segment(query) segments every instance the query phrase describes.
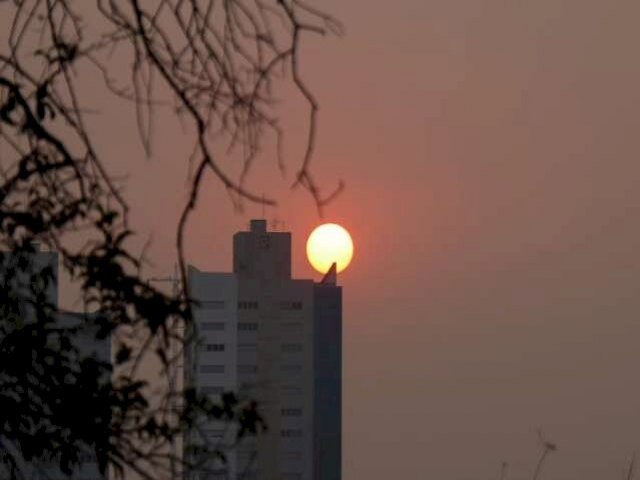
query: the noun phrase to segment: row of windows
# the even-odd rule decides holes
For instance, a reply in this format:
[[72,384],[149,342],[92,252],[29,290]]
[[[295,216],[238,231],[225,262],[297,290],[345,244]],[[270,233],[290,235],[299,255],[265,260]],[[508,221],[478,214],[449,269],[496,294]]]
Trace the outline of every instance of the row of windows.
[[[200,365],[200,373],[225,373],[225,365]],[[258,369],[257,365],[244,364],[240,364],[237,368],[239,373],[257,373]]]
[[297,353],[302,352],[303,348],[302,344],[283,344],[281,347],[281,351],[284,353]]
[[[200,325],[200,329],[203,331],[224,331],[226,328],[226,324],[223,322],[202,322]],[[239,331],[258,331],[258,324],[254,322],[240,322],[237,327]]]
[[[224,343],[213,343],[209,344],[204,344],[200,346],[201,351],[212,352],[224,352],[226,348]],[[298,353],[303,351],[303,347],[302,344],[283,344],[281,347],[281,351],[284,353]],[[253,343],[244,343],[238,345],[238,350],[243,351],[255,351],[257,348],[257,344]],[[283,366],[283,370],[288,369],[301,369],[301,367],[297,367],[290,365],[288,366]]]
[[[220,310],[225,308],[225,301],[219,300],[213,300],[211,301],[200,301],[198,304],[199,308],[205,310]],[[255,310],[259,308],[259,303],[256,301],[238,301],[237,305],[238,309],[248,309]]]
[[[283,343],[280,348],[283,353],[300,353],[303,349],[301,343]],[[225,347],[224,343],[206,343],[200,347],[202,351],[209,352],[225,352]],[[206,322],[202,324],[203,330],[224,330],[224,323],[220,322],[216,322],[210,323]],[[258,323],[238,323],[238,330],[247,331],[254,331],[258,329]],[[238,349],[246,351],[251,350],[256,350],[257,346],[255,343],[238,343]]]
[[[201,301],[198,303],[198,307],[203,310],[220,310],[225,308],[226,303],[222,300],[210,300],[208,301]],[[280,309],[285,310],[303,310],[303,301],[282,301],[280,304]],[[257,301],[241,300],[237,302],[237,308],[243,310],[255,310],[259,309],[259,302]]]
[[224,309],[225,305],[225,302],[221,300],[214,300],[212,301],[201,301],[200,300],[199,305],[201,309],[210,310],[215,310]]
[[225,329],[225,323],[223,322],[202,322],[200,325],[201,330],[204,331],[224,331]]
[[301,429],[284,429],[279,433],[281,433],[281,437],[286,438],[301,438],[303,433]]
[[204,386],[200,387],[200,389],[201,394],[210,395],[215,395],[220,394],[224,392],[224,387],[216,386]]
[[302,408],[282,408],[281,411],[281,415],[284,416],[291,417],[295,417],[302,416],[302,412],[303,412]]
[[[200,329],[204,331],[215,332],[221,332],[225,330],[226,326],[224,322],[202,322],[200,325]],[[258,324],[254,322],[239,322],[238,325],[238,330],[243,331],[254,331],[258,330]]]
[[[225,390],[225,388],[220,386],[202,386],[198,388],[202,394],[209,395],[215,395],[222,394]],[[302,416],[302,408],[284,408],[280,410],[282,416]],[[284,394],[302,394],[302,388],[298,386],[282,386],[281,389]],[[257,386],[257,384],[253,382],[243,382],[240,387],[240,391],[249,391],[254,390]]]
[[201,365],[200,368],[200,372],[203,373],[224,373],[225,369],[225,365]]
[[304,304],[300,301],[282,301],[284,302],[280,302],[280,309],[283,310],[302,310]]
[[[224,322],[200,322],[200,329],[203,331],[223,331],[227,328]],[[258,323],[254,322],[239,322],[237,328],[241,331],[254,331],[258,330]],[[288,328],[301,328],[304,324],[301,322],[283,322],[281,326]]]
[[225,350],[225,344],[206,344],[201,346],[201,350],[203,351],[212,352],[224,352]]

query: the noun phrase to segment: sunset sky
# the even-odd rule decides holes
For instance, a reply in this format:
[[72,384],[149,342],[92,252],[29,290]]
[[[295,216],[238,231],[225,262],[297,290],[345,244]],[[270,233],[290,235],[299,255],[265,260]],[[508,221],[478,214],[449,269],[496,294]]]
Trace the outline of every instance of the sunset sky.
[[[342,179],[347,189],[319,217],[309,193],[289,189],[301,156],[307,119],[304,102],[289,89],[281,89],[287,177],[278,173],[272,141],[267,143],[247,187],[279,201],[279,207],[263,209],[268,220],[278,219],[294,236],[294,276],[319,279],[303,254],[308,233],[322,221],[336,222],[350,230],[355,246],[353,263],[338,279],[344,288],[343,459],[344,480],[423,479],[498,479],[502,460],[509,462],[509,478],[530,478],[540,453],[538,429],[559,448],[548,460],[542,479],[620,479],[634,451],[640,453],[640,188],[640,28],[640,3],[635,0],[438,0],[367,1],[325,0],[321,5],[345,23],[346,36],[311,39],[304,44],[302,72],[320,103],[319,133],[313,171],[327,193]],[[90,120],[99,132],[97,145],[113,174],[124,179],[139,251],[148,240],[149,275],[167,275],[174,269],[176,219],[186,200],[191,136],[169,110],[157,112],[152,158],[145,158],[137,135],[132,107],[115,101],[91,82],[82,92],[98,112]],[[210,176],[188,231],[188,260],[202,270],[230,271],[232,234],[263,214],[262,206],[246,204],[243,212],[235,212],[224,189]],[[219,157],[229,172],[240,172],[235,158]]]

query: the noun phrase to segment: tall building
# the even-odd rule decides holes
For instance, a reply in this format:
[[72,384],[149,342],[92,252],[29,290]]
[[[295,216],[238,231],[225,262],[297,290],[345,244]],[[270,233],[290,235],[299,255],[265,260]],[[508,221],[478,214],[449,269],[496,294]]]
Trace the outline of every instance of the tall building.
[[[319,283],[291,278],[291,236],[289,232],[268,231],[265,220],[251,220],[249,231],[236,233],[233,240],[233,273],[208,273],[189,267],[189,289],[198,306],[194,309],[195,327],[199,340],[190,351],[186,379],[201,392],[215,397],[226,391],[238,392],[241,398],[255,399],[268,427],[267,432],[245,441],[227,451],[227,464],[213,463],[190,472],[191,479],[341,480],[341,356],[342,290],[336,283],[335,267]],[[223,446],[230,444],[235,432],[226,430],[222,423],[210,423],[193,432],[187,444],[201,441]]]

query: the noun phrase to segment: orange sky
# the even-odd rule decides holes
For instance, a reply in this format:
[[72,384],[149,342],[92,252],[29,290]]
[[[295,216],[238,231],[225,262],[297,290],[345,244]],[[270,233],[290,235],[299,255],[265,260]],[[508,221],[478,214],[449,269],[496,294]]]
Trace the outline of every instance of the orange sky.
[[[384,1],[326,0],[321,4],[346,23],[347,36],[307,42],[303,71],[321,104],[318,146],[314,160],[317,177],[328,190],[344,178],[347,191],[327,208],[325,219],[348,227],[356,245],[353,264],[340,278],[344,291],[344,480],[498,478],[501,460],[510,462],[510,479],[531,477],[539,451],[537,428],[560,447],[546,464],[544,479],[581,479],[619,478],[633,452],[640,450],[639,314],[640,242],[639,136],[640,78],[640,3],[634,0],[539,0],[535,2],[494,0],[420,0]],[[110,133],[97,142],[113,173],[129,175],[127,191],[140,244],[151,238],[149,275],[172,271],[174,234],[187,176],[188,138],[170,112],[157,118],[153,158],[144,159],[135,131],[135,119],[129,106],[116,104],[89,85],[85,94],[103,112],[90,120]],[[267,149],[248,186],[280,199],[280,208],[265,210],[268,218],[279,217],[294,234],[294,275],[319,279],[303,259],[306,236],[319,221],[310,196],[289,189],[305,126],[301,101],[284,93],[283,108],[286,120],[289,178],[282,180]],[[199,269],[230,270],[232,234],[252,217],[261,217],[262,207],[248,206],[243,214],[235,214],[224,190],[212,179],[189,228],[188,255]]]

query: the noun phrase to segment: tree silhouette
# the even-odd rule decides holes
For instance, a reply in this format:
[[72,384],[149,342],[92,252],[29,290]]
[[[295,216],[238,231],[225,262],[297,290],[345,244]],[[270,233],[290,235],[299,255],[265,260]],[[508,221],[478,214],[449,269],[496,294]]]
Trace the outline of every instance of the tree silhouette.
[[[0,17],[10,19],[10,28],[0,52],[0,248],[13,253],[2,258],[0,298],[0,458],[9,478],[21,478],[27,463],[46,460],[70,476],[87,454],[94,455],[103,474],[109,464],[117,477],[130,470],[145,478],[174,475],[176,462],[188,463],[190,457],[179,456],[169,445],[204,418],[225,420],[236,426],[239,438],[264,427],[254,403],[242,403],[230,392],[217,404],[191,390],[166,389],[157,399],[136,372],[144,355],[160,361],[167,378],[177,357],[169,346],[193,340],[176,334],[175,324],[192,324],[183,251],[185,228],[198,199],[204,176],[213,173],[235,201],[274,202],[254,193],[243,186],[265,135],[283,136],[273,91],[274,82],[290,82],[307,102],[309,115],[305,154],[298,164],[294,185],[308,189],[319,209],[342,189],[323,197],[311,174],[310,165],[316,138],[318,105],[300,70],[300,42],[306,34],[341,33],[341,27],[332,17],[299,0],[99,0],[85,3],[66,0],[4,0],[0,2]],[[175,235],[182,289],[177,296],[169,296],[142,279],[139,255],[128,246],[132,233],[127,204],[111,175],[84,119],[85,111],[78,89],[88,69],[99,73],[105,93],[132,102],[141,140],[146,152],[151,152],[152,122],[160,108],[159,92],[170,93],[172,109],[193,127],[192,174],[189,195]],[[36,241],[59,253],[62,267],[80,287],[85,312],[73,322],[61,322],[61,312],[48,294],[55,279],[50,267],[32,263]],[[103,339],[115,334],[132,339],[118,344],[113,364],[85,354],[77,343],[81,334]],[[236,179],[226,174],[212,148],[220,143],[244,148],[242,175]],[[129,58],[131,67],[125,79],[115,78],[108,65],[115,50],[118,58]],[[200,445],[199,455],[220,455],[216,445]],[[145,333],[143,343],[133,341],[139,332]]]

